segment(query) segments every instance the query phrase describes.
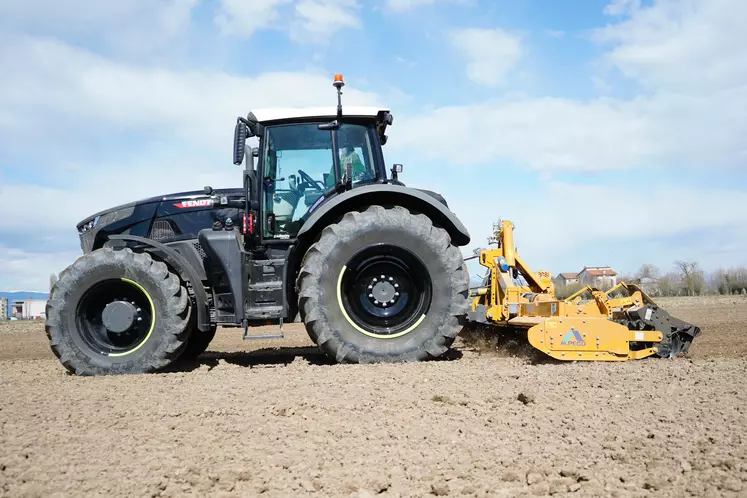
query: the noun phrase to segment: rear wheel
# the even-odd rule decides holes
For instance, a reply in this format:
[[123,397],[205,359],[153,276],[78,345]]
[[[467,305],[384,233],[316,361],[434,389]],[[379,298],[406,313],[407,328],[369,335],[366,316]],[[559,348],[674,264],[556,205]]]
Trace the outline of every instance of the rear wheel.
[[324,229],[319,240],[307,251],[298,279],[299,299],[301,315],[310,336],[328,356],[339,362],[361,363],[403,361],[418,361],[442,355],[450,347],[463,325],[468,306],[468,278],[460,250],[451,244],[447,231],[432,225],[430,219],[423,215],[414,215],[402,207],[387,208],[372,206],[364,212],[350,212],[338,223]]
[[78,375],[92,375],[152,372],[169,365],[183,349],[188,337],[187,325],[191,312],[187,291],[179,279],[164,263],[153,260],[148,253],[133,253],[130,249],[116,250],[103,248],[81,257],[63,272],[51,291],[47,306],[46,330],[52,350],[67,370]]

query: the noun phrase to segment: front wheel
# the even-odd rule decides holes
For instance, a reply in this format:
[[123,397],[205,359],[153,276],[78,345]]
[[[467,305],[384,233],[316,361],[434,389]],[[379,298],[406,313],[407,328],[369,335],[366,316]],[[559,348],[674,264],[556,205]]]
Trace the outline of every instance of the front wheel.
[[469,282],[461,252],[452,244],[446,231],[433,225],[429,218],[421,214],[415,215],[401,207],[386,209],[380,206],[373,206],[365,211],[347,213],[340,222],[324,229],[320,238],[306,253],[297,282],[301,315],[310,336],[328,356],[338,362],[355,363],[418,361],[439,356],[446,352],[463,326],[463,320],[468,308]]
[[180,353],[188,338],[187,326],[191,313],[187,291],[178,277],[162,262],[154,261],[148,253],[136,253],[128,248],[119,250],[104,247],[83,256],[64,271],[51,290],[47,306],[46,332],[53,352],[68,371],[80,375],[92,375],[153,372],[169,365]]

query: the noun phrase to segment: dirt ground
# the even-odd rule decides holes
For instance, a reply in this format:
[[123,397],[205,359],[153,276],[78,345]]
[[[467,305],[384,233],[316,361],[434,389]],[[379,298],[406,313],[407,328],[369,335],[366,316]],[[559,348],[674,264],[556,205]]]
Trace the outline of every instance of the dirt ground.
[[242,341],[239,329],[223,329],[197,364],[163,374],[86,378],[67,375],[49,350],[41,324],[0,324],[0,496],[281,496],[524,496],[747,496],[747,298],[722,298],[662,299],[660,304],[676,316],[702,327],[689,358],[651,359],[616,364],[537,361],[525,349],[476,351],[460,340],[447,360],[405,365],[331,365],[313,348],[300,324],[286,325],[286,339],[276,341]]

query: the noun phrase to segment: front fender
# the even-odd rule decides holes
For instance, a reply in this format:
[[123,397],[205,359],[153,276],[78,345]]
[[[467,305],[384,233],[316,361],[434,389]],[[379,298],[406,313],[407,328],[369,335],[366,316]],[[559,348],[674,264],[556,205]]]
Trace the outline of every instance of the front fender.
[[392,184],[375,184],[355,188],[335,196],[320,205],[313,210],[303,224],[297,236],[301,239],[318,232],[348,211],[359,209],[369,205],[399,205],[427,216],[437,225],[445,229],[448,233],[453,244],[459,246],[466,246],[470,241],[470,236],[467,230],[455,214],[435,197],[421,190]]
[[210,321],[210,313],[208,307],[208,298],[199,276],[195,270],[183,256],[175,250],[157,241],[137,236],[127,235],[109,235],[107,241],[104,245],[114,246],[131,242],[142,244],[149,250],[156,255],[164,262],[175,270],[183,281],[190,283],[193,291],[196,302],[197,316],[197,326],[200,331],[205,332],[209,331],[211,326]]

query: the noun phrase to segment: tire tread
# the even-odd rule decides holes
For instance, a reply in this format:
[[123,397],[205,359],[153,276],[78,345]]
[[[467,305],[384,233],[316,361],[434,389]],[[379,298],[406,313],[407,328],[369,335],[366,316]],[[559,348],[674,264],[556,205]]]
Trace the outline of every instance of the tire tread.
[[[128,248],[117,250],[106,247],[82,256],[60,273],[59,278],[52,286],[47,304],[45,330],[51,350],[66,370],[77,375],[95,375],[155,372],[169,365],[185,346],[188,336],[187,326],[191,315],[191,307],[186,288],[177,276],[171,272],[163,262],[156,261],[147,253],[135,252]],[[74,346],[65,329],[65,322],[60,316],[64,303],[77,279],[95,272],[98,265],[116,262],[149,274],[153,276],[166,301],[166,307],[161,316],[163,333],[161,345],[151,354],[136,357],[128,361],[112,364],[111,368],[102,367],[100,362],[95,362],[78,348]]]
[[[347,362],[364,363],[398,361],[420,361],[440,356],[448,350],[463,327],[469,306],[469,283],[461,253],[451,242],[448,232],[442,228],[434,226],[430,218],[422,214],[414,214],[402,206],[396,206],[388,209],[374,204],[363,211],[349,211],[337,223],[324,228],[319,239],[307,251],[303,258],[296,283],[299,299],[299,311],[311,339],[338,363]],[[438,248],[442,248],[441,256],[443,265],[451,271],[451,280],[453,293],[447,319],[440,324],[436,333],[417,350],[395,355],[388,353],[361,353],[342,340],[330,340],[337,335],[324,318],[320,310],[319,297],[322,291],[321,282],[330,276],[324,256],[333,252],[349,232],[372,223],[378,225],[396,223]]]

